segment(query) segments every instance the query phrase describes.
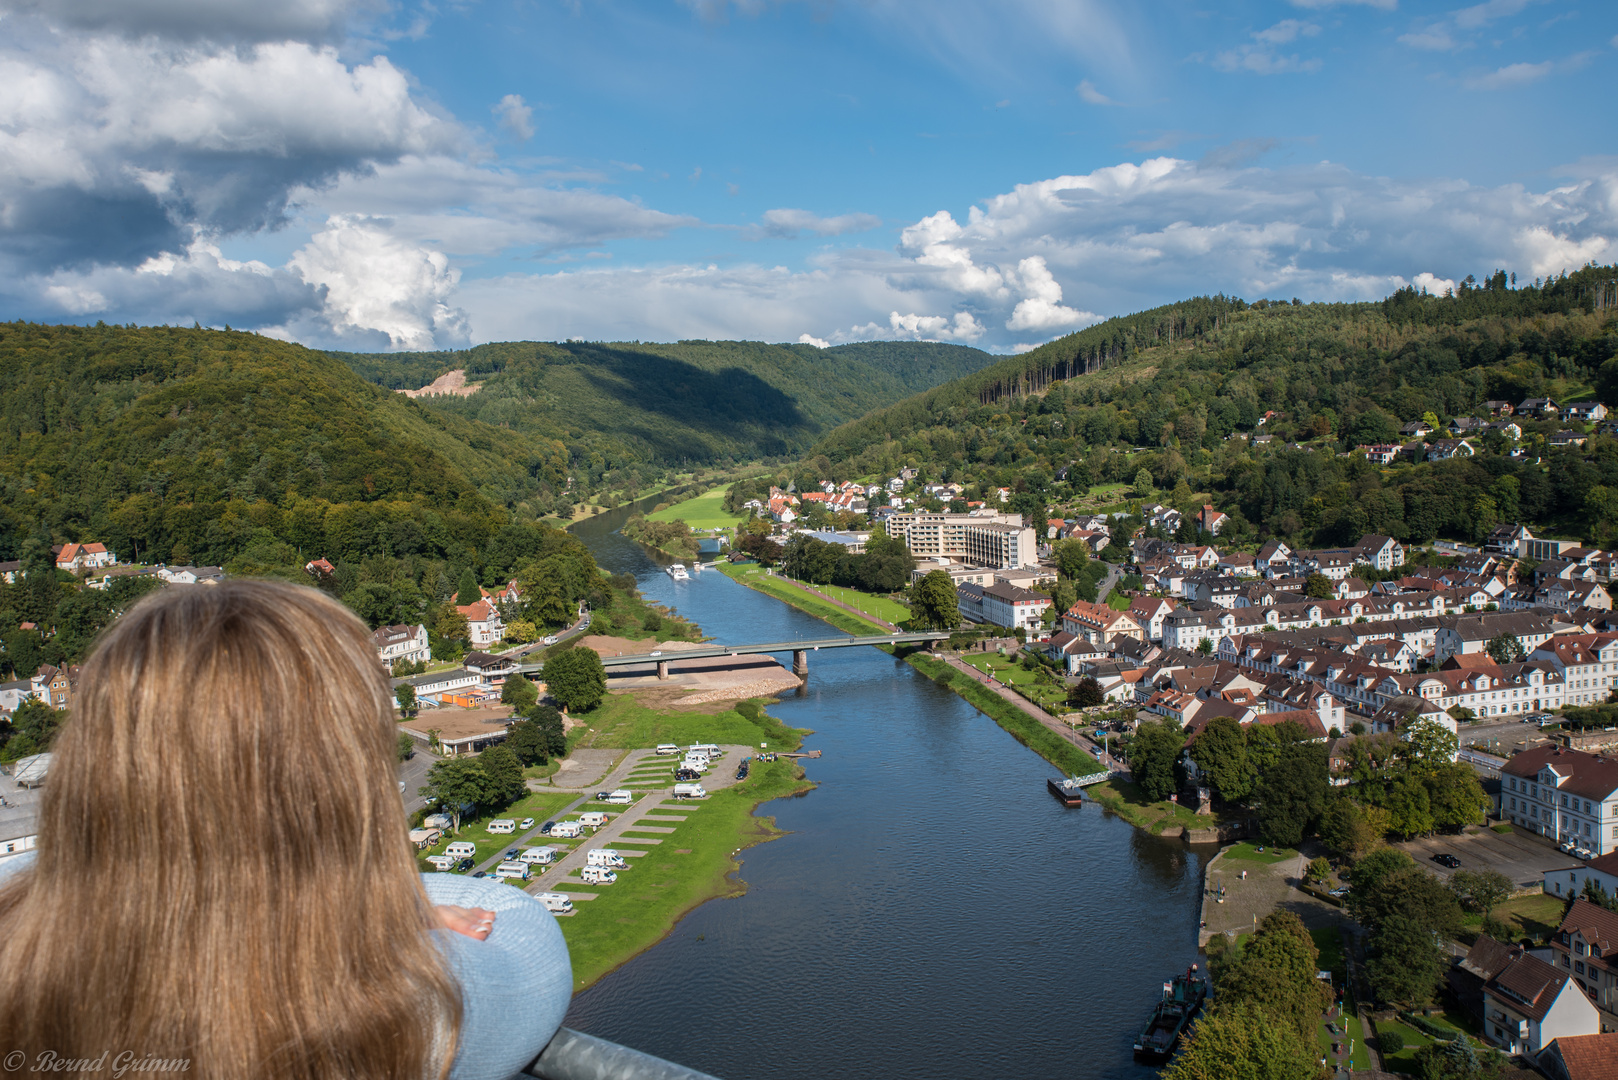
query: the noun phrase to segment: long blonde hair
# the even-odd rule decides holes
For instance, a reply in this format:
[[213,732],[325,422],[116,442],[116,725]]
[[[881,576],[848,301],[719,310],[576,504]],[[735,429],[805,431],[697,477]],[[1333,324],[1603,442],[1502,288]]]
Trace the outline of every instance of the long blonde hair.
[[83,669],[71,718],[60,733],[42,801],[36,864],[0,890],[0,1050],[71,1059],[186,1059],[194,1077],[420,1078],[445,1074],[462,1014],[458,988],[427,931],[435,922],[409,846],[396,776],[396,740],[389,687],[363,624],[344,607],[313,589],[264,581],[233,581],[213,587],[172,588],[140,601],[102,637]]

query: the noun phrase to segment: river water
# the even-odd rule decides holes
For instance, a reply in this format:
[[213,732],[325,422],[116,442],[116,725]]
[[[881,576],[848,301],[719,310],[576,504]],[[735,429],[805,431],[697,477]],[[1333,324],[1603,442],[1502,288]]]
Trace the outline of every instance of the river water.
[[[805,763],[815,791],[761,806],[789,835],[742,853],[745,896],[709,902],[686,916],[664,941],[575,997],[566,1024],[732,1080],[760,1078],[1150,1077],[1156,1071],[1133,1062],[1131,1044],[1168,978],[1195,961],[1202,855],[1178,843],[1147,836],[1095,807],[1064,808],[1044,788],[1054,769],[961,699],[875,648],[811,653],[807,686],[769,709],[787,724],[815,731],[804,743],[825,755]],[[712,571],[675,583],[643,548],[617,534],[624,510],[573,526],[606,570],[635,573],[646,596],[674,607],[722,643],[834,636],[830,627]]]

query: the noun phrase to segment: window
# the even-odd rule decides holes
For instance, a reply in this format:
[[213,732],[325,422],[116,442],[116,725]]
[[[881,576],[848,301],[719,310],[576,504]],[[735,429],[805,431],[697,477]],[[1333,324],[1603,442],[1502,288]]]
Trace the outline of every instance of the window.
[[1592,813],[1592,805],[1590,801],[1586,800],[1584,802],[1584,812],[1588,814]]
[[1572,947],[1574,952],[1581,956],[1585,954],[1586,950],[1585,944],[1580,941],[1574,941]]
[[1569,805],[1568,797],[1565,793],[1561,797],[1561,806],[1566,809]]
[[1574,969],[1576,973],[1583,974],[1585,967],[1584,963],[1582,961],[1574,963]]

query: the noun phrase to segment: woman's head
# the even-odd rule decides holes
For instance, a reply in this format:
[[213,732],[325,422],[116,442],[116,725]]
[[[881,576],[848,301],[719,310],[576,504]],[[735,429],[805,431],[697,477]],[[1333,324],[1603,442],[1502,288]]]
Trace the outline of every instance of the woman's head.
[[362,625],[347,609],[315,590],[273,582],[243,581],[164,591],[138,603],[104,635],[83,667],[71,717],[59,736],[42,804],[37,862],[30,876],[0,897],[0,917],[15,948],[25,949],[0,1007],[0,1028],[72,1043],[72,1056],[95,1056],[94,1042],[109,1037],[143,1040],[157,1053],[202,1058],[192,1070],[245,1075],[423,1075],[438,1023],[455,1015],[454,989],[426,932],[431,915],[407,841],[397,782],[389,684]]

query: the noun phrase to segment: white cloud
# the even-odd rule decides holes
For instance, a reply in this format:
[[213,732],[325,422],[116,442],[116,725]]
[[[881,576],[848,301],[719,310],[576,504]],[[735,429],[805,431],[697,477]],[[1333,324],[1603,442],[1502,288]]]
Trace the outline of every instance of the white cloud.
[[1396,39],[1401,43],[1417,49],[1429,51],[1449,51],[1457,48],[1457,43],[1441,23],[1402,35]]
[[1467,79],[1464,84],[1468,89],[1479,90],[1508,89],[1527,85],[1537,81],[1552,72],[1556,66],[1554,62],[1547,61],[1539,63],[1531,63],[1521,62],[1507,65],[1489,73]]
[[1452,12],[1456,25],[1464,29],[1476,29],[1502,18],[1517,14],[1529,5],[1530,0],[1487,0],[1487,2]]
[[1383,10],[1394,10],[1397,6],[1397,0],[1288,0],[1295,7],[1310,10],[1321,10],[1339,6],[1366,6]]
[[820,236],[834,236],[871,230],[881,224],[881,218],[865,213],[853,213],[824,218],[807,210],[783,208],[767,210],[762,216],[763,223],[759,233],[773,238],[794,238],[804,231]]
[[1452,279],[1443,279],[1426,271],[1415,276],[1411,283],[1415,288],[1440,297],[1450,294],[1455,290],[1456,282]]
[[1076,91],[1079,95],[1081,100],[1089,104],[1106,106],[1116,104],[1113,100],[1097,90],[1090,80],[1085,79],[1076,87]]
[[469,336],[465,312],[448,304],[461,276],[443,253],[398,240],[387,233],[384,224],[353,217],[336,216],[288,261],[309,285],[325,289],[325,306],[322,317],[337,336],[386,334],[390,348],[423,349],[467,344]]
[[918,267],[934,269],[954,291],[1000,300],[1008,295],[1003,274],[996,267],[980,267],[975,264],[970,250],[953,242],[965,232],[948,211],[938,211],[902,231],[899,248],[901,253],[910,256]]
[[153,35],[179,40],[321,40],[329,38],[354,14],[385,9],[381,0],[169,0],[0,0],[0,11],[44,15],[57,25],[74,30],[108,31],[135,36]]
[[1101,321],[1100,317],[1090,312],[1082,312],[1062,305],[1063,292],[1060,284],[1056,282],[1043,257],[1032,256],[1019,261],[1017,272],[1025,298],[1019,301],[1005,325],[1009,330],[1051,330]]
[[533,110],[531,106],[527,105],[521,95],[507,94],[490,110],[500,118],[501,125],[521,140],[529,139],[535,134],[532,122]]
[[799,343],[812,345],[819,349],[824,349],[829,348],[831,344],[828,340],[816,337],[807,333],[799,335],[798,342]]
[[1316,37],[1322,29],[1317,25],[1293,19],[1285,19],[1262,31],[1256,32],[1253,36],[1261,43],[1276,45],[1288,43],[1300,37]]
[[975,342],[982,337],[986,329],[968,312],[958,312],[952,318],[944,316],[905,314],[890,312],[888,328],[884,328],[875,323],[853,328],[851,332],[854,336],[872,339],[909,340],[959,342]]

